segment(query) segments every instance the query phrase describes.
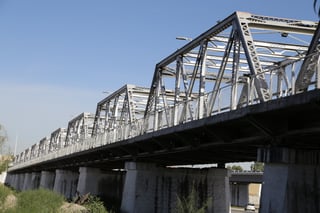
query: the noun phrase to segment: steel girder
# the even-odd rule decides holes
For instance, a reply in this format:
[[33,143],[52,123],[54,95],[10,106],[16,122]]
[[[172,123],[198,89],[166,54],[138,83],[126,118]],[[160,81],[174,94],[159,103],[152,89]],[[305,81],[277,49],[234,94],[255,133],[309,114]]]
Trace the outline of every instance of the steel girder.
[[[308,45],[317,26],[317,22],[263,16],[240,12],[236,12],[219,23],[161,61],[156,65],[145,113],[146,125],[146,131],[150,129],[155,130],[215,114],[225,110],[233,110],[251,104],[264,102],[279,97],[284,94],[288,95],[294,91],[294,85],[297,68],[292,68],[293,62],[303,59],[307,53]],[[173,101],[167,101],[165,91],[171,91],[176,95]],[[162,123],[158,124],[161,118]]]
[[114,130],[119,127],[124,126],[137,121],[139,119],[143,118],[144,113],[149,93],[149,89],[147,88],[127,84],[122,87],[108,96],[104,99],[100,101],[97,105],[94,123],[93,127],[92,136],[96,136],[103,133]]
[[84,112],[79,115],[70,121],[69,120],[66,138],[65,145],[66,146],[80,142],[82,142],[87,138],[91,137],[93,126],[94,119],[94,115],[90,113],[86,113]]

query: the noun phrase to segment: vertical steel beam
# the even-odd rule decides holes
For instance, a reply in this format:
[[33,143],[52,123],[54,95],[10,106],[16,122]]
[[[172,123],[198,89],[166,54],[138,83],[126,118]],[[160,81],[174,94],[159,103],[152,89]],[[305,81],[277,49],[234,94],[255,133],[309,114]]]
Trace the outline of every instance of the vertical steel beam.
[[[167,100],[166,93],[166,91],[164,83],[162,77],[160,83],[160,89],[161,87],[160,91],[162,99],[163,105],[163,109],[160,110],[163,111],[164,111],[164,115],[166,120],[167,125],[170,126],[170,112],[168,111],[169,107]],[[162,117],[161,118],[162,120]]]
[[158,130],[159,126],[158,127],[159,122],[159,118],[158,109],[160,101],[161,88],[161,70],[159,69],[157,73],[157,82],[155,90],[154,101],[154,111],[153,128],[154,131]]
[[176,68],[175,91],[174,104],[173,121],[173,125],[177,125],[179,121],[178,119],[179,111],[180,93],[181,80],[180,79],[182,75],[183,69],[183,57],[180,55],[178,55],[176,61]]
[[235,31],[233,43],[234,41],[233,50],[233,54],[232,73],[232,80],[230,101],[231,105],[231,110],[235,110],[237,107],[237,97],[238,83],[239,85],[238,78],[239,67],[240,57],[240,42],[239,37],[237,31],[236,33]]
[[199,65],[200,73],[199,92],[198,112],[198,119],[199,119],[203,118],[205,110],[205,92],[206,74],[206,68],[207,50],[208,40],[204,40],[202,44],[201,45],[202,50],[201,53],[201,60]]
[[136,115],[135,110],[133,96],[133,87],[127,85],[126,95],[128,104],[128,110],[127,108],[128,113],[128,117],[127,120],[131,123],[135,121],[136,120],[135,113]]

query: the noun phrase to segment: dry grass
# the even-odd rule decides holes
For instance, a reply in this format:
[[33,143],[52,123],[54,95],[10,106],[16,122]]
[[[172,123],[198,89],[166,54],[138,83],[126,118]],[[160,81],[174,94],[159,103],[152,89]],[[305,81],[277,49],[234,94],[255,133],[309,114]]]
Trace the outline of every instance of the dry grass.
[[59,212],[60,213],[89,213],[89,212],[86,208],[82,206],[77,204],[69,203],[66,202],[60,207]]
[[5,199],[5,200],[3,204],[3,209],[10,209],[15,207],[17,203],[17,197],[15,195],[11,194],[9,194]]

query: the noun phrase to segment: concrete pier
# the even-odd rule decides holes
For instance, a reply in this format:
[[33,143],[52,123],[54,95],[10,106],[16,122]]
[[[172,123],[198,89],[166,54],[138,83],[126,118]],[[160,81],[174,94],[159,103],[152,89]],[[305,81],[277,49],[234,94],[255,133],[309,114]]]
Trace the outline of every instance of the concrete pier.
[[261,202],[260,213],[297,213],[301,212],[308,213],[320,212],[320,182],[319,178],[320,174],[320,155],[315,151],[292,150],[285,148],[279,148],[275,149],[271,149],[266,151],[267,157],[264,172]]
[[63,195],[68,199],[72,199],[75,197],[78,183],[79,173],[77,172],[72,171],[68,170],[63,170],[57,169],[56,172],[54,185],[53,189],[54,191]]
[[21,189],[22,191],[31,190],[39,188],[40,178],[40,173],[38,172],[34,172],[30,173],[25,173],[24,176],[23,183],[21,182],[22,183],[22,187]]
[[77,190],[80,195],[83,195],[89,192],[94,195],[97,195],[99,190],[98,187],[98,183],[101,177],[101,173],[100,169],[97,168],[81,167],[79,169],[79,181],[77,186]]
[[157,171],[154,165],[150,164],[131,162],[127,162],[125,166],[126,174],[123,195],[122,197],[121,210],[124,213],[147,213],[154,212],[154,203],[155,185],[156,175]]
[[42,188],[52,190],[54,186],[55,180],[55,172],[49,171],[42,171],[41,173],[41,177],[39,187]]
[[231,196],[231,205],[234,206],[239,206],[244,207],[249,201],[249,184],[247,183],[240,183],[234,184],[230,184]]
[[14,188],[19,191],[23,190],[24,182],[25,174],[23,173],[18,173],[15,175],[14,184]]
[[31,184],[30,189],[38,189],[40,184],[41,174],[40,172],[32,172],[31,179]]
[[23,185],[21,189],[23,191],[32,189],[32,173],[25,173],[24,178]]
[[199,205],[206,205],[208,210],[207,212],[229,212],[230,204],[229,174],[227,169],[213,168],[209,169],[165,168],[158,168],[152,164],[129,162],[127,162],[125,167],[127,171],[124,188],[121,207],[121,211],[125,213],[143,213],[154,212],[158,213],[173,212],[176,208],[178,196],[181,199],[189,196],[193,187],[199,199]]
[[121,204],[124,181],[125,173],[124,171],[105,171],[97,168],[81,167],[79,169],[80,174],[79,175],[79,179],[77,189],[77,191],[81,196],[90,192],[91,195],[96,195],[109,206],[119,209]]
[[80,167],[79,172],[76,170],[62,170],[58,169],[54,172],[50,171],[46,171],[29,173],[12,174],[12,178],[10,178],[14,188],[19,187],[23,190],[42,188],[50,189],[65,196],[69,200],[73,199],[77,194],[82,195],[89,193],[98,196],[103,201],[124,213],[147,213],[151,212],[160,213],[174,212],[177,205],[178,199],[186,199],[193,191],[198,200],[199,208],[205,205],[208,213],[221,212],[229,213],[230,200],[229,173],[227,169],[221,168],[200,169],[186,168],[164,168],[148,163],[127,162],[125,166],[125,170],[111,171],[106,171],[98,168]]

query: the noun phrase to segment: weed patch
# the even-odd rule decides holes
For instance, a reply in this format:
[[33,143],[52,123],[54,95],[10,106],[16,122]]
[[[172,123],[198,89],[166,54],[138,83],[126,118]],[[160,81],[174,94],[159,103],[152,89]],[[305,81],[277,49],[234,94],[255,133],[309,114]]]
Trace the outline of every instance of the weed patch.
[[181,197],[183,198],[177,197],[177,204],[175,209],[175,213],[205,213],[208,206],[210,202],[210,199],[203,203],[200,203],[200,200],[197,192],[194,185],[193,186],[190,193],[187,197]]
[[89,195],[88,199],[84,205],[88,210],[91,213],[108,213],[108,212],[105,208],[103,202],[97,197],[90,195]]
[[34,212],[34,213],[38,212],[45,213],[56,213],[62,204],[63,204],[64,200],[63,196],[49,190],[44,189],[40,189],[38,190],[33,190],[25,191],[21,192],[18,196],[18,200],[17,205],[14,212],[19,213],[29,213]]

